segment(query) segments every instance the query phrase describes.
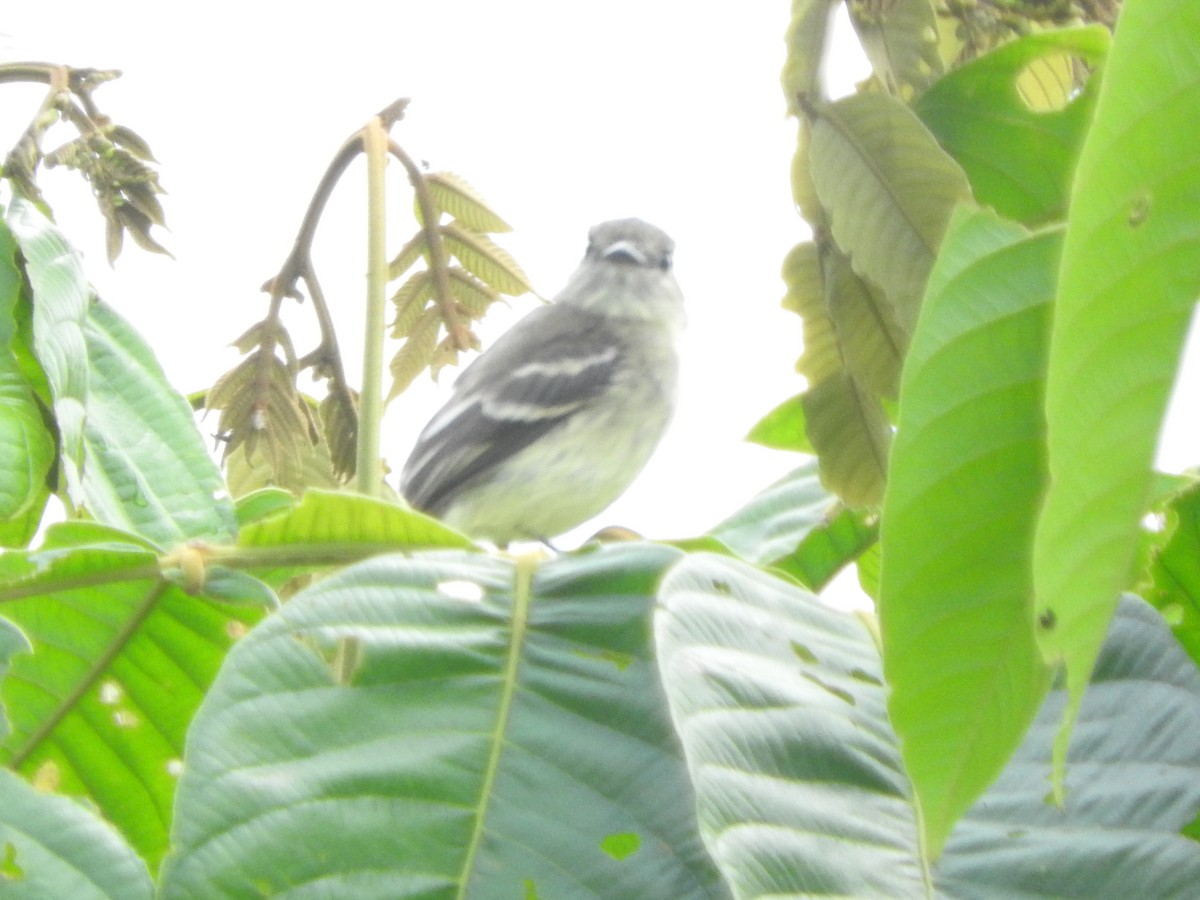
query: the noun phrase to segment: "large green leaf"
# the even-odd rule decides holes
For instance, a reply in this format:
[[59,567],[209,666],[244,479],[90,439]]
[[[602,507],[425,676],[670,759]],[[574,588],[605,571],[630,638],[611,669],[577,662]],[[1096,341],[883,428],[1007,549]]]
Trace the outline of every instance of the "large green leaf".
[[949,894],[962,897],[1083,898],[1194,898],[1200,874],[1200,846],[1178,832],[1195,818],[1200,802],[1196,747],[1200,745],[1200,674],[1190,659],[1174,645],[1159,615],[1132,597],[1122,603],[1101,651],[1076,727],[1076,738],[1070,754],[1065,809],[1044,802],[1052,765],[1050,748],[1067,702],[1066,691],[1056,690],[1046,701],[1026,739],[998,781],[961,822],[947,844],[936,882]]
[[263,547],[318,544],[351,545],[379,552],[408,548],[413,549],[440,547],[467,549],[474,546],[470,539],[424,514],[373,498],[352,494],[313,490],[306,493],[295,507],[244,526],[239,536],[239,544],[244,547]]
[[693,798],[657,679],[648,632],[654,585],[677,553],[662,547],[625,545],[539,564],[450,551],[412,558],[384,557],[346,569],[295,597],[235,647],[192,726],[176,810],[173,852],[163,870],[164,897],[267,894],[381,897],[721,897],[726,893],[695,832]]
[[912,331],[926,280],[954,204],[971,196],[967,180],[961,168],[941,147],[908,106],[890,95],[862,93],[819,107],[809,149],[812,181],[840,248],[850,256],[855,270],[883,290],[892,306],[895,321],[907,334]]
[[51,395],[63,469],[74,501],[82,500],[83,432],[88,385],[88,356],[84,333],[90,290],[79,256],[52,222],[31,203],[15,196],[6,214],[6,221],[25,259],[26,273],[33,292],[33,351],[46,376]]
[[[1036,536],[1034,557],[1041,647],[1048,660],[1065,662],[1074,699],[1065,721],[1076,711],[1118,594],[1127,583],[1138,542],[1139,523],[1150,492],[1156,439],[1176,372],[1189,319],[1200,291],[1200,154],[1200,56],[1194,51],[1200,30],[1200,5],[1190,0],[1127,0],[1121,13],[1097,101],[1094,121],[1083,148],[1073,184],[1052,334],[1046,388],[1049,487]],[[1065,727],[1058,750],[1059,763],[1063,760],[1068,732]]]
[[18,330],[18,313],[22,298],[23,279],[16,263],[17,245],[7,225],[0,219],[0,458],[7,461],[0,469],[0,546],[22,546],[29,540],[40,519],[48,495],[47,476],[55,458],[55,441],[44,421],[33,387],[24,375],[15,342]]
[[1031,723],[1050,681],[1034,637],[1032,540],[1045,479],[1042,410],[1046,346],[1061,240],[1059,230],[1030,236],[1021,226],[966,206],[954,216],[932,274],[904,372],[898,425],[882,518],[880,612],[892,721],[903,742],[905,761],[921,800],[930,855],[935,858],[956,820],[995,778]]
[[1190,896],[1200,875],[1200,847],[1177,833],[1200,808],[1200,677],[1155,613],[1134,598],[1123,606],[1080,717],[1081,738],[1072,751],[1070,789],[1065,810],[1045,804],[1051,736],[1066,701],[1065,690],[1053,691],[1009,767],[961,821],[936,867],[924,861],[918,814],[886,711],[886,694],[874,641],[862,618],[830,609],[804,590],[731,558],[693,555],[671,570],[661,588],[656,633],[664,684],[698,796],[701,833],[737,896],[927,897],[971,897],[1112,898]]
[[1020,95],[1018,81],[1032,63],[1065,53],[1077,55],[1089,65],[1098,66],[1103,60],[1110,42],[1107,28],[1093,27],[1038,32],[1006,44],[944,76],[914,102],[914,109],[948,152],[964,167],[977,199],[1003,215],[1031,225],[1061,219],[1066,215],[1070,182],[1081,145],[1094,111],[1099,76],[1095,74],[1081,92],[1061,109],[1046,111],[1032,109]]
[[52,897],[82,900],[149,900],[153,895],[153,887],[145,864],[111,826],[80,804],[69,799],[39,792],[12,772],[0,769],[0,894],[7,900],[47,900]]
[[112,308],[97,300],[90,305],[85,331],[91,369],[85,428],[86,464],[83,475],[83,493],[89,512],[99,520],[139,534],[166,546],[194,538],[230,540],[235,529],[232,503],[225,492],[223,480],[196,427],[190,405],[169,385],[149,346]]
[[0,695],[13,730],[0,747],[0,761],[35,779],[40,785],[89,798],[154,868],[166,848],[172,801],[187,726],[230,644],[259,614],[201,601],[161,578],[156,551],[137,538],[94,523],[67,523],[51,527],[40,550],[0,555],[0,599],[4,614],[19,626],[31,643],[32,654],[14,656],[9,674],[0,682]]
[[811,895],[899,897],[925,896],[928,878],[919,849],[920,839],[908,782],[888,719],[879,655],[863,622],[827,607],[801,589],[748,566],[724,558],[692,556],[671,571],[660,589],[661,609],[656,627],[660,668],[699,799],[701,831],[714,859],[739,897]]

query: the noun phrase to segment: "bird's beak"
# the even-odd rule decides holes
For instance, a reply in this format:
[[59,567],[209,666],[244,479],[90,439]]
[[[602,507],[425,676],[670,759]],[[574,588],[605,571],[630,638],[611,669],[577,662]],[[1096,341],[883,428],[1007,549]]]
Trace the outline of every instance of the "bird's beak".
[[613,244],[604,250],[603,257],[606,261],[629,265],[647,265],[645,254],[632,242],[627,240],[621,240]]

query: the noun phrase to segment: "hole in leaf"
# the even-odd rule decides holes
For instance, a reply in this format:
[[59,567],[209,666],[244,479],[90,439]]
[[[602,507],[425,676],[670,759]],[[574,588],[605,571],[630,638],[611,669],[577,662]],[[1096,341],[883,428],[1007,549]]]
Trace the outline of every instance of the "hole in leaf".
[[123,692],[120,686],[117,682],[111,680],[107,680],[101,683],[99,690],[99,699],[102,704],[111,706],[117,704],[122,698]]
[[712,588],[715,593],[725,596],[729,596],[732,595],[732,590],[730,586],[727,582],[719,580],[714,580],[712,583]]
[[0,857],[0,880],[11,882],[24,881],[24,871],[17,863],[17,856],[16,847],[10,842],[5,842],[3,849],[3,853]]
[[600,847],[609,856],[616,860],[623,860],[637,852],[640,848],[640,836],[636,833],[615,833],[607,836],[601,840]]
[[861,669],[855,668],[849,672],[851,677],[859,681],[878,686],[882,686],[883,682],[877,677]]
[[484,589],[476,583],[464,580],[447,580],[438,583],[436,587],[439,593],[451,599],[472,603],[478,603],[482,601],[484,596]]
[[140,719],[134,712],[127,710],[119,710],[114,713],[114,722],[118,727],[129,729],[137,727],[140,723]]
[[812,674],[807,672],[802,672],[803,677],[825,690],[834,696],[852,706],[856,706],[856,701],[852,694],[841,688],[826,683]]
[[1131,201],[1127,219],[1128,225],[1132,228],[1137,228],[1144,224],[1148,217],[1152,206],[1152,195],[1145,191],[1140,193]]
[[619,671],[624,671],[636,658],[631,654],[613,650],[603,650],[598,652],[593,652],[577,651],[578,655],[585,658],[596,659],[609,663],[616,667]]
[[1064,52],[1054,52],[1038,58],[1026,65],[1016,76],[1015,83],[1018,95],[1030,110],[1037,113],[1050,113],[1063,110],[1082,92],[1091,74],[1091,70],[1082,58]]
[[819,662],[817,656],[808,648],[804,645],[795,641],[791,641],[791,647],[796,656],[802,661],[809,664],[815,664]]

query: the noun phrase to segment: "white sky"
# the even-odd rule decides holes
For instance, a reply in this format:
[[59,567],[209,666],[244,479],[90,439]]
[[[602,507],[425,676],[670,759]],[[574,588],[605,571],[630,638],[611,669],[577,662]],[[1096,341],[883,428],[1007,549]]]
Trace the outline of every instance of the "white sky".
[[[147,336],[175,385],[186,392],[209,384],[238,358],[225,345],[263,314],[266,296],[257,289],[282,263],[317,180],[342,140],[398,95],[412,97],[407,117],[392,132],[412,156],[468,179],[517,230],[502,239],[546,297],[557,292],[582,255],[587,227],[608,218],[636,215],[662,226],[677,240],[676,270],[690,307],[682,398],[673,430],[641,479],[604,515],[561,541],[567,547],[602,524],[619,523],[657,538],[699,534],[792,467],[796,457],[745,444],[741,438],[760,416],[802,387],[792,367],[801,347],[800,320],[779,308],[781,259],[807,233],[790,200],[789,171],[795,138],[779,85],[790,2],[731,4],[615,0],[583,5],[550,0],[306,4],[211,1],[172,15],[172,5],[144,0],[8,4],[0,22],[0,60],[32,59],[122,69],[125,76],[96,93],[101,109],[146,137],[160,161],[170,233],[161,236],[177,259],[153,258],[130,245],[113,270],[104,261],[102,226],[83,184],[73,177],[47,191],[68,234],[81,245],[98,290]],[[357,373],[362,301],[364,180],[360,168],[345,182],[318,235],[317,264],[325,291],[335,308],[351,373]],[[384,434],[386,457],[397,471],[424,421],[445,397],[446,376],[439,388],[424,379],[390,407]],[[1196,390],[1174,415],[1161,463],[1175,469],[1200,462]],[[0,147],[9,147],[41,99],[42,88],[0,86]],[[389,246],[395,250],[412,230],[400,167],[388,168],[396,193]],[[842,93],[863,73],[849,43],[830,60],[831,83]],[[537,302],[526,297],[507,315],[493,313],[482,330],[485,340]],[[308,319],[306,306],[291,321]]]

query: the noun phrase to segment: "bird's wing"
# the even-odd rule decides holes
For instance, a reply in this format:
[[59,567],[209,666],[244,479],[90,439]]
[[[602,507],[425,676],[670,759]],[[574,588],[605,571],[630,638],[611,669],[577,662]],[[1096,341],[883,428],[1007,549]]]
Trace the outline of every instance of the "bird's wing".
[[444,512],[460,490],[564,422],[573,413],[606,390],[611,383],[620,358],[621,345],[601,317],[566,306],[542,306],[507,333],[462,373],[455,385],[454,395],[426,426],[401,474],[401,491],[413,506],[435,513]]

